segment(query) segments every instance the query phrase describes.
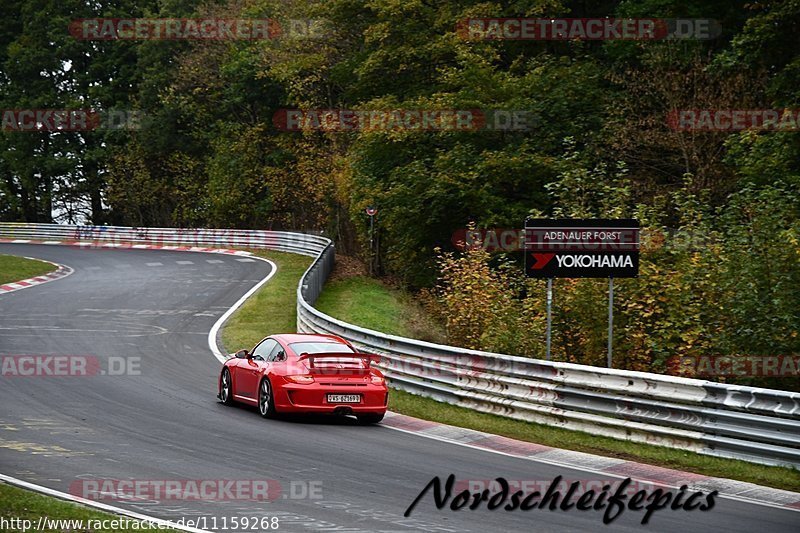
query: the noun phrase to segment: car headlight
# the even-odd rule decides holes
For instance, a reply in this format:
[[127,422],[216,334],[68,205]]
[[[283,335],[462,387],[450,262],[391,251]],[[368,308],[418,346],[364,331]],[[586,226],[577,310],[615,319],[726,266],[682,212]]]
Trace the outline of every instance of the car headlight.
[[380,385],[384,384],[385,380],[382,376],[372,375],[371,378],[371,383],[375,385]]

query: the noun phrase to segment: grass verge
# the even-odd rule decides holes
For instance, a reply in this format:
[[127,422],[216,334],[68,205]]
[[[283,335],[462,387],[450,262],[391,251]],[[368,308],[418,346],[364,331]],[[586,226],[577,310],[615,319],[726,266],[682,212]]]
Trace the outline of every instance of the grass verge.
[[386,285],[375,279],[365,276],[357,275],[350,277],[333,279],[327,283],[315,306],[322,311],[336,318],[344,319],[351,324],[359,325],[388,334],[414,338],[432,342],[445,342],[444,329],[429,317],[419,303],[415,301],[406,293],[400,290]]
[[[138,527],[132,524],[135,520],[94,510],[89,508],[2,483],[0,483],[0,519],[5,520],[9,528],[2,527],[1,531],[33,531],[59,533],[67,531],[116,532],[142,531],[141,522],[137,522]],[[48,521],[42,521],[42,529],[36,529],[42,516]],[[163,529],[159,531],[175,531]]]
[[[800,471],[788,468],[760,465],[743,461],[706,456],[683,450],[631,442],[486,414],[394,390],[390,396],[390,410],[410,416],[550,446],[640,462],[711,476],[728,478],[800,492]],[[421,338],[414,334],[426,320],[420,317],[419,305],[408,296],[371,278],[354,276],[329,281],[316,305],[322,311],[347,322],[388,333]],[[226,324],[222,338],[253,341],[240,346],[251,346],[262,337],[275,332],[295,330],[295,289],[300,276],[308,264],[307,258],[285,254],[265,253],[279,265],[279,273]],[[281,309],[281,313],[256,312],[268,304],[267,309]]]
[[409,334],[406,322],[403,318],[403,307],[393,295],[381,286],[377,280],[362,276],[333,281],[325,289],[316,303],[316,307],[332,316],[347,316],[356,324],[371,324],[371,328],[389,334],[405,336]]
[[226,323],[222,332],[222,341],[226,350],[230,353],[243,348],[250,349],[260,340],[270,334],[296,332],[296,290],[299,279],[311,263],[311,258],[295,254],[258,250],[253,254],[269,259],[276,263],[278,270],[271,280],[260,290],[243,304]]
[[54,271],[56,268],[51,264],[46,262],[8,255],[0,255],[0,284],[10,283],[45,274]]

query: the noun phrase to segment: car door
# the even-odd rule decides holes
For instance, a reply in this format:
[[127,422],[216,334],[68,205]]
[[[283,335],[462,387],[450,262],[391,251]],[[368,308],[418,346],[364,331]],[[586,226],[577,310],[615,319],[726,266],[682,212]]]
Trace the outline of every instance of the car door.
[[283,403],[285,399],[281,384],[281,380],[276,379],[275,376],[283,376],[287,375],[286,364],[286,354],[285,349],[278,341],[266,358],[267,370],[271,379],[274,401]]
[[259,379],[263,368],[267,365],[267,358],[278,343],[273,339],[268,338],[259,343],[253,350],[250,356],[246,359],[239,362],[237,373],[238,380],[234,380],[234,394],[243,399],[256,401],[258,396]]
[[247,363],[245,354],[246,350],[241,350],[233,354],[231,358],[226,362],[226,366],[232,378],[232,389],[231,391],[234,396],[238,395],[239,374],[239,367]]

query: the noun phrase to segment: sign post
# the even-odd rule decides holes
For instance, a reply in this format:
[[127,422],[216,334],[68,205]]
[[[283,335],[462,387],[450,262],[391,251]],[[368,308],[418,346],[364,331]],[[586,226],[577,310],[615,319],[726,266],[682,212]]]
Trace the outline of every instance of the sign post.
[[525,270],[529,278],[547,278],[547,311],[546,356],[550,360],[552,319],[552,278],[609,278],[607,367],[612,367],[614,278],[625,278],[638,277],[640,240],[640,223],[633,219],[526,219],[525,224]]
[[613,310],[614,288],[613,283],[614,279],[611,275],[609,278],[609,294],[608,317],[608,336],[607,359],[607,367],[612,369],[612,351],[613,329]]
[[376,207],[372,206],[368,206],[365,210],[365,212],[370,218],[369,240],[370,242],[369,246],[370,250],[370,260],[369,273],[371,277],[373,274],[374,252],[373,240],[374,228],[374,218],[378,211]]

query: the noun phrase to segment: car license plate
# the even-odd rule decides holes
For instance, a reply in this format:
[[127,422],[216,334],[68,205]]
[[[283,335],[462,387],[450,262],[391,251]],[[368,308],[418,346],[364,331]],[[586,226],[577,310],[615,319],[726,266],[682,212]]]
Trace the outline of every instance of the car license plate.
[[360,403],[361,399],[360,395],[356,394],[327,394],[327,403]]

